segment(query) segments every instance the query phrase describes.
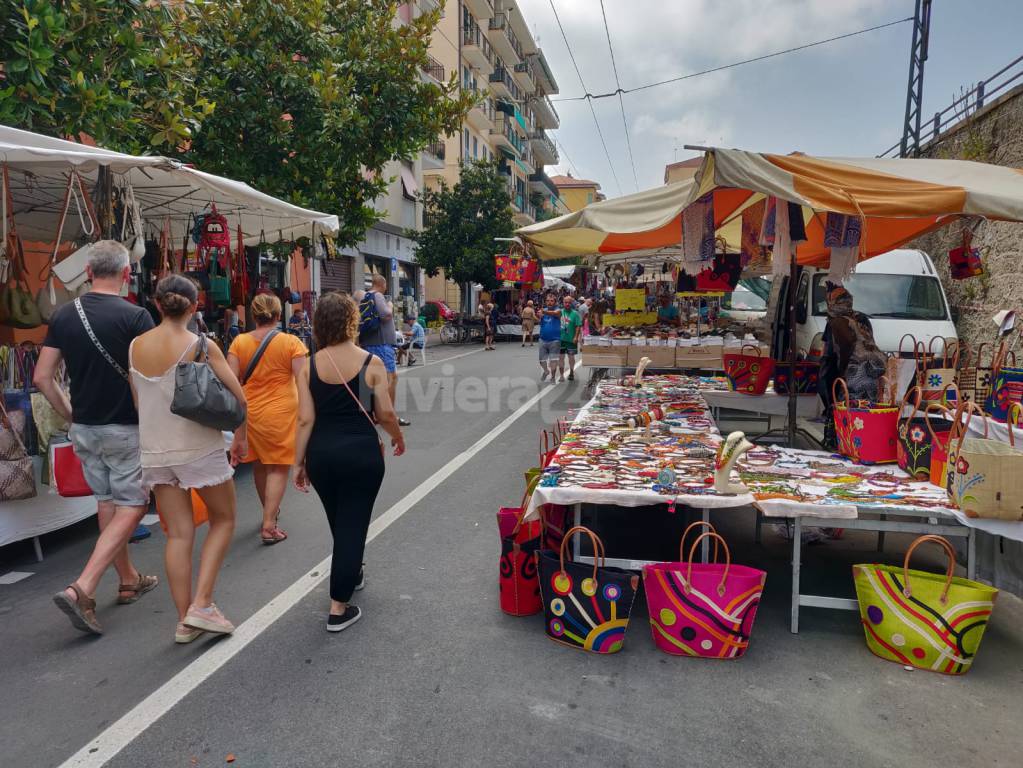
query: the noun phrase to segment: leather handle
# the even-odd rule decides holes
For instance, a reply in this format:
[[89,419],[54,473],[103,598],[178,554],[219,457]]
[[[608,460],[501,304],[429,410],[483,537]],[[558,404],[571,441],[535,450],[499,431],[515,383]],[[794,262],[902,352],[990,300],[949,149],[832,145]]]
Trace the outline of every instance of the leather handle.
[[912,592],[909,579],[909,565],[911,556],[914,550],[921,544],[928,541],[932,541],[942,546],[948,557],[945,583],[940,600],[941,604],[946,604],[956,562],[955,553],[951,544],[943,537],[931,534],[926,534],[915,539],[908,548],[903,562],[903,594],[908,598],[912,596]]
[[919,410],[922,398],[922,391],[918,385],[908,388],[899,406],[898,417],[901,421],[903,417],[904,409],[908,402],[908,399],[911,394],[915,393],[914,407],[909,417],[910,420],[915,417]]
[[[685,541],[690,532],[695,528],[702,527],[706,527],[709,532],[717,533],[716,528],[709,522],[700,520],[691,523],[684,531],[680,540],[679,551],[679,561],[684,563],[684,549]],[[716,563],[718,558],[719,546],[717,540],[714,541],[714,554],[713,558]]]
[[698,536],[693,543],[689,553],[685,589],[687,593],[691,588],[691,580],[693,560],[697,547],[702,539],[712,537],[721,542],[724,549],[726,560],[722,576],[717,588],[718,596],[724,595],[728,572],[731,564],[730,551],[726,541],[718,533],[708,531]]
[[592,544],[594,553],[593,574],[592,579],[596,582],[598,563],[600,568],[604,566],[606,560],[605,553],[605,549],[603,543],[597,535],[590,529],[584,526],[574,526],[564,533],[560,548],[560,572],[565,573],[565,548],[573,534],[577,532],[584,533],[589,536]]
[[840,377],[833,382],[832,387],[833,402],[835,403],[840,402],[837,391],[838,384],[841,384],[844,391],[844,397],[842,402],[847,411],[850,407],[849,394],[847,383]]

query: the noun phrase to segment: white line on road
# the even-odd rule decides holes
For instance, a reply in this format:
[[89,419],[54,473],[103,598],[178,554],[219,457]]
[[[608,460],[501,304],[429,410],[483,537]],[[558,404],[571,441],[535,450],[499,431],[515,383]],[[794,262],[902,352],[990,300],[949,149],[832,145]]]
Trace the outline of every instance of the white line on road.
[[[225,665],[328,577],[331,557],[327,557],[236,628],[234,634],[213,645],[201,656],[184,668],[62,764],[59,768],[98,768],[104,765],[190,693]],[[372,541],[500,435],[544,397],[556,388],[554,384],[548,384],[495,427],[464,451],[453,458],[429,478],[373,521],[368,532],[367,543]]]

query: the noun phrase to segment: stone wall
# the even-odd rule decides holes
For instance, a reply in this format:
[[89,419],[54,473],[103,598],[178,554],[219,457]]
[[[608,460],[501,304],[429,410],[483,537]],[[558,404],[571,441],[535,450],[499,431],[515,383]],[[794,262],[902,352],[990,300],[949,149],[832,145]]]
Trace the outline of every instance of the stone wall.
[[[948,251],[961,244],[963,224],[955,223],[938,232],[919,238],[908,246],[922,249],[932,256],[951,304],[958,311],[959,319],[957,324],[959,335],[975,347],[980,341],[993,341],[997,331],[990,317],[1000,309],[1023,309],[1023,223],[982,222],[974,238],[974,245],[980,248],[987,274],[965,280],[951,280],[949,273]],[[972,160],[1023,169],[1023,85],[1008,92],[955,127],[924,146],[922,153],[924,157]]]

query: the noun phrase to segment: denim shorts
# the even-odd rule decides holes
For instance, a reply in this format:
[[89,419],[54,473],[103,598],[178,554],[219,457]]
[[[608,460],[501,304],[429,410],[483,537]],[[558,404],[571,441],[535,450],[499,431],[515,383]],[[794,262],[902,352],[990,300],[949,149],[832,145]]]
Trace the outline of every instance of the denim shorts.
[[396,359],[395,350],[392,345],[367,345],[364,349],[380,358],[384,365],[387,373],[396,373]]
[[140,459],[139,430],[137,425],[119,424],[97,425],[85,425],[76,423],[71,425],[69,433],[76,455],[81,463],[84,477],[98,501],[111,501],[117,506],[134,507],[149,506],[149,491],[143,486]]
[[541,363],[558,359],[560,354],[561,344],[559,339],[548,341],[541,340],[539,346],[539,360]]

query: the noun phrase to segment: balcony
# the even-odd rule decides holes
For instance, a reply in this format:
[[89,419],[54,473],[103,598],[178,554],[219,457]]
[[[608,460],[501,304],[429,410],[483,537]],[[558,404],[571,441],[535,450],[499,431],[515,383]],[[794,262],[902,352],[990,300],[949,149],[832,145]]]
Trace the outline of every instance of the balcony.
[[424,77],[428,82],[433,82],[438,85],[443,85],[444,81],[444,68],[442,64],[432,57],[428,56],[428,62],[421,70]]
[[514,75],[515,80],[525,94],[532,94],[536,89],[531,70],[531,67],[528,62],[522,62],[514,66]]
[[555,197],[559,197],[559,192],[557,188],[553,183],[547,173],[542,170],[538,170],[529,176],[529,180],[530,190],[536,192],[540,192]]
[[444,141],[438,141],[425,147],[421,157],[423,172],[445,169],[446,145]]
[[484,95],[480,91],[473,89],[473,92],[476,96],[478,100],[470,110],[467,115],[466,120],[472,127],[484,134],[488,133],[495,125],[496,116],[493,101],[488,97]]
[[560,118],[553,105],[547,97],[535,97],[529,101],[533,112],[537,127],[541,128],[554,130],[560,127]]
[[468,8],[471,13],[478,19],[490,20],[494,15],[494,8],[492,0],[463,0],[463,5]]
[[522,92],[507,69],[503,66],[497,66],[489,77],[489,83],[492,91],[496,96],[512,100],[517,102],[522,100]]
[[542,50],[538,50],[536,54],[529,57],[530,61],[534,64],[534,77],[538,89],[547,95],[555,95],[559,93],[559,89]]
[[517,123],[513,117],[503,112],[498,112],[495,128],[491,131],[491,135],[495,142],[495,148],[503,147],[513,150],[516,156],[522,158],[528,151],[525,140],[517,132]]
[[462,54],[472,67],[489,76],[494,70],[493,53],[490,43],[480,27],[475,21],[471,21],[463,26],[462,49]]
[[540,165],[554,165],[559,163],[559,156],[555,144],[544,130],[538,130],[530,134],[530,146],[534,156]]
[[503,13],[496,13],[489,23],[490,41],[496,53],[506,62],[514,65],[522,62],[522,48],[510,25],[507,15]]

